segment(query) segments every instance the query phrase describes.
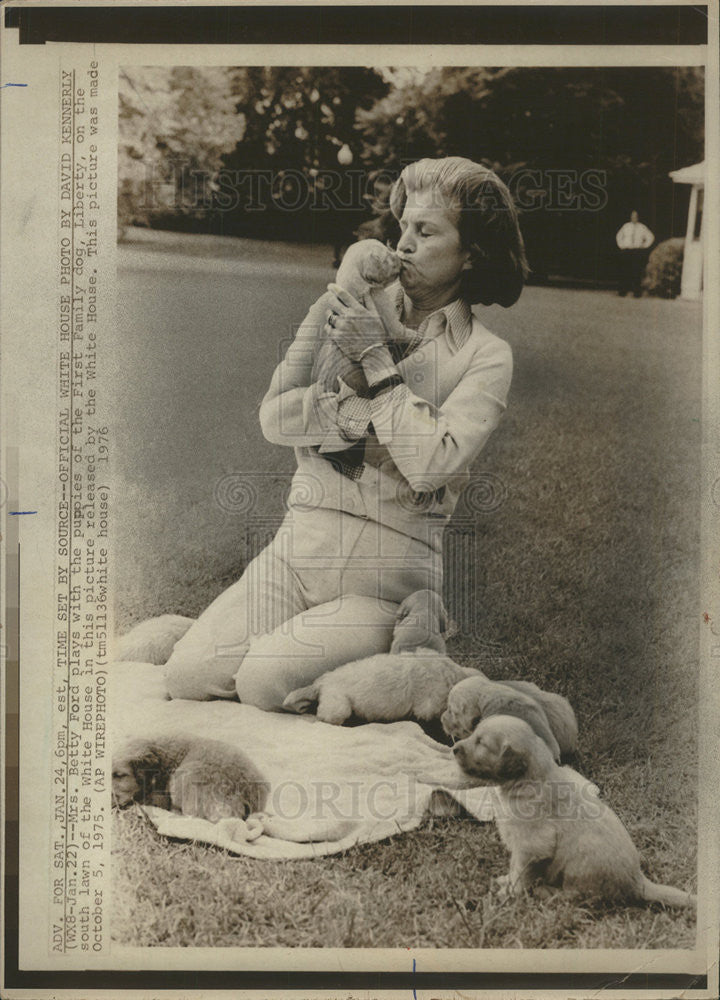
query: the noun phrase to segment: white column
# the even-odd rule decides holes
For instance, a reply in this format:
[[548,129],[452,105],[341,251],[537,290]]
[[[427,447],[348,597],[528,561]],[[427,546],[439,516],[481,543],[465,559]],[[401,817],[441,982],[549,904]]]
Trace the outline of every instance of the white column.
[[681,298],[696,300],[702,296],[703,246],[702,235],[699,239],[694,238],[697,211],[699,185],[693,185],[691,191],[681,281]]
[[691,242],[693,238],[697,208],[697,202],[698,190],[697,185],[692,185],[688,213],[688,218],[686,234],[686,243]]

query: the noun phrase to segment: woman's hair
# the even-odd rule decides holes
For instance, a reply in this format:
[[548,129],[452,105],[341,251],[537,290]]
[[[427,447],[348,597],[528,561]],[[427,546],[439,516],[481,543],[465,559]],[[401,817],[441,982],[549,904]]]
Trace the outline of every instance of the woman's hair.
[[395,219],[400,219],[409,193],[434,189],[459,210],[458,226],[462,247],[470,251],[470,269],[462,273],[461,295],[471,304],[512,306],[518,299],[529,270],[515,207],[509,190],[492,170],[463,157],[448,157],[439,159],[422,159],[405,167],[390,191],[390,207]]

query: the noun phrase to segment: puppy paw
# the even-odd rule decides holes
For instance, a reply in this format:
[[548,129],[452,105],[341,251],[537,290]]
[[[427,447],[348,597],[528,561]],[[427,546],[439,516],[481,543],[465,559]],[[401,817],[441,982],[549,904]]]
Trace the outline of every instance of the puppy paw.
[[353,715],[353,706],[348,698],[339,691],[323,692],[318,704],[316,714],[318,720],[331,725],[340,726]]
[[222,839],[229,842],[241,843],[253,841],[263,834],[264,828],[261,822],[253,815],[245,820],[237,818],[226,817],[220,820],[217,824],[219,833]]
[[264,833],[264,825],[257,813],[249,816],[245,822],[246,826],[247,836],[247,841],[254,841]]
[[121,661],[135,661],[161,665],[167,662],[176,644],[194,623],[195,619],[171,614],[167,614],[143,622],[135,626],[127,633],[116,640],[115,659]]
[[322,711],[318,709],[317,717],[317,721],[336,726],[341,726],[349,717],[351,713],[347,713],[340,711],[334,712],[330,710]]
[[285,711],[301,714],[308,713],[316,706],[319,696],[319,690],[316,685],[311,685],[306,687],[294,690],[285,697],[282,707]]

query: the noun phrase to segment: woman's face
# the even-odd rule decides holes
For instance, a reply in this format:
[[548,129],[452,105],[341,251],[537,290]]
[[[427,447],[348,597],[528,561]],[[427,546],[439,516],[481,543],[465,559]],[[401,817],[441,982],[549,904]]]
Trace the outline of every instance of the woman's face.
[[397,251],[402,263],[400,278],[402,286],[411,299],[418,302],[428,299],[457,295],[463,265],[469,260],[469,251],[463,250],[458,229],[458,210],[448,203],[437,190],[429,189],[408,194],[400,222],[401,236],[397,245]]

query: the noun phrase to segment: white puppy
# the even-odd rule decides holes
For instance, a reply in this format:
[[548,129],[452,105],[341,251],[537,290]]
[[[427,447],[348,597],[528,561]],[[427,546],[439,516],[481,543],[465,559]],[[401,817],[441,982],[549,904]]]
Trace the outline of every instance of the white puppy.
[[481,722],[470,736],[452,749],[465,776],[499,784],[496,817],[499,833],[510,854],[510,870],[502,885],[507,893],[516,894],[539,880],[585,897],[594,897],[622,903],[649,901],[674,906],[696,906],[696,898],[687,892],[650,881],[641,872],[639,855],[628,833],[616,814],[598,798],[593,785],[568,768],[560,768],[553,760],[549,748],[525,721],[511,716],[496,715]]
[[444,655],[446,647],[443,635],[448,628],[449,618],[441,597],[437,592],[427,589],[412,592],[400,605],[396,617],[390,653],[399,653],[419,649],[432,650]]
[[526,720],[537,734],[548,744],[555,760],[559,762],[561,755],[575,752],[577,748],[577,722],[572,708],[567,700],[559,695],[543,691],[531,682],[519,681],[494,681],[477,671],[473,676],[462,681],[449,693],[447,709],[441,718],[442,726],[451,738],[460,739],[469,736],[481,720],[493,715],[512,715]]
[[[387,246],[375,239],[364,239],[349,246],[336,275],[335,283],[347,291],[367,309],[379,317],[385,330],[383,340],[400,338],[404,332],[390,297],[384,289],[400,275],[401,263],[396,254]],[[316,354],[311,376],[311,383],[318,382],[327,390],[337,392],[340,387],[338,378],[361,396],[367,395],[368,385],[362,365],[348,357],[330,336],[322,335],[317,342]],[[304,328],[323,330],[327,321],[331,318],[328,314],[328,297],[326,293],[312,306],[304,323]]]
[[575,754],[578,746],[578,729],[577,720],[573,709],[568,699],[557,693],[545,691],[532,682],[521,680],[504,680],[504,684],[533,697],[542,707],[548,719],[551,729],[557,740],[563,756]]
[[169,659],[175,645],[185,634],[196,619],[172,614],[167,614],[141,622],[124,635],[118,638],[116,643],[115,660],[124,661],[164,664]]
[[284,700],[283,709],[300,713],[309,712],[317,702],[317,719],[339,726],[353,714],[368,721],[393,721],[409,717],[424,720],[437,719],[445,708],[450,690],[458,681],[477,673],[471,668],[462,667],[446,656],[440,655],[431,649],[418,649],[413,652],[379,654],[346,664],[324,674],[311,685],[291,692]]
[[537,735],[545,741],[556,761],[560,762],[560,748],[549,724],[547,716],[538,702],[530,696],[507,685],[493,681],[482,675],[460,681],[449,693],[447,709],[441,717],[441,723],[446,733],[456,740],[468,737],[482,720],[495,715],[513,716],[525,720]]

